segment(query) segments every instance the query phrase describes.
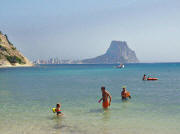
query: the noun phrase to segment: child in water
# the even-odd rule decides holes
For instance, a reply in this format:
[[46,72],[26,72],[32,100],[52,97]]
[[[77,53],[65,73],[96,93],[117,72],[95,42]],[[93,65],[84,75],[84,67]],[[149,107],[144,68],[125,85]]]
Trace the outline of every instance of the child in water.
[[63,112],[62,114],[60,107],[61,109],[61,106],[59,102],[57,105],[56,103],[56,110],[55,110],[57,114],[57,117],[59,115],[63,115]]

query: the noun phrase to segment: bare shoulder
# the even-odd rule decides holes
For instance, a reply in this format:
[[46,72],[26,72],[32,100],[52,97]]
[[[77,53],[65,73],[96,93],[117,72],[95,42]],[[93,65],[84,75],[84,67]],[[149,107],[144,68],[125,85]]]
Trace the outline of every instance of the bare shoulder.
[[106,92],[110,97],[111,93],[110,95],[109,91],[106,90]]

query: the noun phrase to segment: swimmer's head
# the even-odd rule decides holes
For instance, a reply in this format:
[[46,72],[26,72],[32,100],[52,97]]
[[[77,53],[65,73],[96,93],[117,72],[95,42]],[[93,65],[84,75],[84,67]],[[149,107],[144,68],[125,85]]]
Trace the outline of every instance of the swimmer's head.
[[123,91],[126,91],[126,87],[124,85],[123,87]]
[[60,103],[57,103],[56,107],[61,107]]
[[105,91],[105,87],[103,85],[101,88],[101,91]]

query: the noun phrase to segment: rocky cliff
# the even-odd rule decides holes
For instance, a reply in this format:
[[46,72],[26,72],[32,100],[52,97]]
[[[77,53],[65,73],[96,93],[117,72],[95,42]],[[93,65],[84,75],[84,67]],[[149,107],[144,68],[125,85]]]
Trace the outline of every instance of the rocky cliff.
[[90,59],[88,59],[82,60],[82,63],[87,64],[112,64],[129,63],[138,63],[139,61],[137,57],[136,56],[135,52],[130,49],[125,41],[112,41],[109,48],[106,53],[100,56]]
[[25,66],[33,66],[33,64],[24,56],[19,52],[16,48],[8,39],[7,35],[2,34],[2,32],[0,32],[0,67],[10,67]]

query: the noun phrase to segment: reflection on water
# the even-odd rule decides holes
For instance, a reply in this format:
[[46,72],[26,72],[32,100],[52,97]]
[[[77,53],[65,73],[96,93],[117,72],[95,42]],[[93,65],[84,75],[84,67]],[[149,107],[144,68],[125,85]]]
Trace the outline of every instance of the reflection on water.
[[106,123],[107,122],[109,121],[111,113],[110,114],[110,109],[103,109],[102,117],[102,121]]
[[55,121],[55,123],[56,123],[54,127],[55,129],[59,129],[59,130],[64,127],[66,126],[64,125],[63,127],[63,118],[60,116],[54,115],[53,117],[53,121]]
[[63,134],[64,132],[68,132],[72,131],[72,128],[69,124],[68,126],[66,122],[65,121],[65,117],[61,116],[54,115],[53,118],[53,122],[55,122],[55,124],[53,128],[55,129],[55,132],[53,133],[58,134]]
[[110,109],[104,109],[104,112],[102,114],[102,134],[109,134],[108,122],[110,121],[111,114],[110,110],[111,111]]
[[96,109],[90,109],[88,113],[100,113],[104,112],[104,109],[100,108]]
[[54,125],[55,133],[56,134],[61,134],[62,133],[62,129],[66,127],[67,126],[63,125],[63,118],[59,116],[55,115],[53,117],[53,121],[55,121],[55,127]]

